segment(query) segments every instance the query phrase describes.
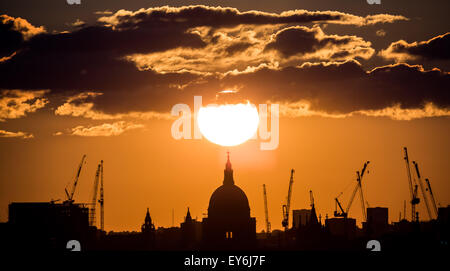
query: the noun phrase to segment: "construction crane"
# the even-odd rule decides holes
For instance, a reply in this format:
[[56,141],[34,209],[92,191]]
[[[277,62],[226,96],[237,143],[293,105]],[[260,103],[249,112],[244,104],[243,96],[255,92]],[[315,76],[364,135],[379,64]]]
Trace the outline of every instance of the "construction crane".
[[428,215],[430,220],[432,219],[432,215],[430,209],[427,196],[426,193],[421,177],[418,166],[418,162],[417,164],[414,160],[413,162],[413,166],[414,165],[416,171],[417,177],[420,187],[420,188],[422,192],[423,200],[425,203]]
[[431,188],[431,185],[428,178],[425,179],[425,180],[427,184],[427,191],[429,192],[431,197],[431,201],[433,205],[433,209],[435,213],[437,219],[438,215],[438,209],[437,207],[435,198]]
[[103,160],[101,160],[100,167],[100,197],[99,201],[100,205],[100,217],[101,221],[100,228],[103,232],[104,230],[104,192],[103,179],[104,173],[103,175],[104,168],[103,164]]
[[[344,193],[342,191],[335,199],[336,206],[335,207],[334,216],[336,217],[340,217],[347,218],[348,214],[349,211],[355,196],[358,190],[360,191],[361,206],[362,208],[364,222],[366,219],[366,215],[365,204],[362,187],[361,182],[362,184],[362,179],[369,163],[370,163],[370,161],[366,161],[368,162],[364,163],[363,168],[360,173],[359,171],[356,172],[357,176],[357,183],[354,189],[347,206],[345,210],[343,208],[341,204],[338,199],[338,197]],[[337,207],[339,207],[340,211],[340,212],[337,211]]]
[[369,162],[368,160],[364,165],[363,169],[361,173],[361,175],[359,171],[357,171],[357,178],[359,186],[360,197],[362,210],[364,222],[365,221],[367,220],[366,211],[365,202],[363,194],[363,191],[361,183],[362,177]]
[[96,224],[96,213],[97,197],[98,191],[99,177],[101,168],[101,164],[99,164],[97,168],[94,180],[93,197],[92,195],[91,208],[90,213],[89,222],[91,226],[95,226]]
[[289,224],[289,218],[290,206],[292,190],[294,173],[296,171],[293,169],[291,169],[291,173],[288,191],[288,195],[287,197],[286,204],[282,206],[283,214],[282,226],[286,229],[284,230],[287,231]]
[[268,209],[267,196],[266,187],[264,183],[263,185],[263,194],[264,200],[265,216],[266,228],[266,232],[267,236],[270,236],[271,230],[271,225],[269,221],[268,213]]
[[314,208],[314,199],[312,190],[308,191],[310,192],[310,204],[311,208]]
[[63,202],[66,204],[71,204],[74,202],[73,198],[76,188],[80,175],[82,167],[85,161],[86,157],[84,154],[79,165],[77,169],[75,177],[73,181],[72,187],[70,191],[69,192],[66,186],[65,191],[67,199],[67,200]]
[[412,215],[411,217],[412,221],[417,221],[415,220],[419,217],[415,210],[416,206],[420,201],[420,200],[417,196],[417,191],[418,187],[416,183],[413,187],[413,182],[411,176],[410,166],[408,154],[407,149],[408,148],[404,147],[404,158],[406,165],[408,179],[411,198],[410,204],[411,202],[411,211]]

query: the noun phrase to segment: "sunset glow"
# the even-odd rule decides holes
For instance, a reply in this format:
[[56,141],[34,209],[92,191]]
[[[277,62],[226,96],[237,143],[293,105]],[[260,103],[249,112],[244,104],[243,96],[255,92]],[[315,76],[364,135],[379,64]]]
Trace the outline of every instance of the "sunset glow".
[[250,104],[236,104],[232,105],[209,106],[200,108],[198,115],[198,122],[201,133],[210,141],[213,143],[224,146],[233,146],[241,144],[245,142],[249,139],[256,133],[259,122],[258,112],[255,106]]
[[[337,1],[327,0],[233,1],[49,0],[38,1],[14,0],[0,3],[0,250],[21,252],[34,251],[76,252],[72,241],[79,241],[81,251],[144,251],[146,267],[173,270],[215,270],[220,269],[279,270],[278,263],[298,265],[302,252],[370,252],[379,250],[371,241],[379,241],[382,252],[404,251],[415,254],[447,251],[450,232],[450,185],[448,167],[450,163],[450,40],[449,19],[450,1],[386,0]],[[194,259],[217,260],[217,268],[206,264],[193,265]],[[257,265],[253,256],[267,256],[265,264]],[[352,265],[354,257],[348,253],[346,266]],[[191,256],[190,264],[185,263],[183,256]]]

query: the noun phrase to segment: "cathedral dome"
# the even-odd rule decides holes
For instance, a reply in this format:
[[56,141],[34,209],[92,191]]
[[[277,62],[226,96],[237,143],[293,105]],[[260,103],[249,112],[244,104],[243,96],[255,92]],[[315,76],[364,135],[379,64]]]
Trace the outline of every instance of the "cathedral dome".
[[226,185],[226,184],[216,189],[213,193],[210,199],[208,211],[208,216],[213,217],[216,215],[221,216],[225,216],[228,214],[235,216],[241,216],[250,217],[250,209],[247,197],[243,191],[237,186],[233,184]]
[[219,187],[215,190],[211,196],[208,209],[208,217],[213,218],[233,219],[234,218],[250,218],[250,209],[248,200],[246,195],[243,190],[234,184],[233,176],[233,172],[230,161],[228,156],[228,160],[224,172],[224,178],[223,185]]

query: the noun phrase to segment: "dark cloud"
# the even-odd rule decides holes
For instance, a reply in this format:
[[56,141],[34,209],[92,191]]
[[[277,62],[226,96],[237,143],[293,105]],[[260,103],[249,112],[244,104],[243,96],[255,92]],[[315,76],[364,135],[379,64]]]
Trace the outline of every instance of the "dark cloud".
[[[161,51],[173,48],[184,47],[190,48],[206,46],[197,34],[183,32],[177,28],[163,28],[116,30],[103,26],[90,26],[68,33],[49,34],[45,33],[34,36],[24,41],[13,57],[0,63],[0,89],[50,89],[52,94],[70,91],[94,91],[109,92],[109,94],[102,97],[99,101],[105,100],[104,108],[114,110],[134,107],[147,106],[144,99],[139,103],[127,104],[125,97],[133,92],[132,96],[139,96],[139,91],[144,96],[146,91],[157,88],[162,92],[172,84],[184,84],[196,78],[196,75],[177,73],[179,74],[159,74],[153,71],[141,71],[132,63],[128,62],[123,58],[130,53],[145,53]],[[111,100],[113,96],[118,96],[116,108],[109,108],[114,106]],[[156,100],[147,104],[157,104]]]
[[410,59],[421,58],[431,60],[446,60],[450,59],[450,32],[445,34],[434,37],[426,41],[424,41],[409,43],[403,40],[398,41],[390,44],[390,46],[385,50],[381,51],[380,55],[386,58],[391,59],[403,60]]
[[35,37],[25,44],[23,48],[42,53],[64,52],[67,53],[87,53],[96,52],[113,54],[114,57],[121,56],[131,53],[147,53],[165,50],[178,47],[203,47],[205,45],[198,35],[190,33],[185,33],[183,29],[179,29],[171,27],[159,28],[140,28],[124,30],[114,30],[108,27],[100,26],[87,26],[73,32],[56,34],[43,34]]
[[227,55],[233,55],[239,52],[245,51],[247,49],[253,45],[252,43],[248,42],[237,42],[227,47],[225,50],[227,53]]
[[350,61],[343,63],[335,63],[305,64],[299,67],[289,67],[278,70],[265,68],[250,73],[230,74],[221,80],[224,86],[232,86],[244,82],[239,92],[253,98],[258,102],[263,102],[267,100],[283,102],[294,102],[307,99],[311,104],[311,109],[323,111],[332,114],[344,114],[362,110],[378,110],[397,105],[404,109],[422,108],[427,103],[432,103],[440,108],[449,109],[450,105],[450,75],[437,69],[426,71],[420,66],[413,66],[405,64],[399,64],[379,67],[369,72],[365,71],[358,62]]
[[0,35],[2,39],[2,41],[0,44],[0,57],[3,57],[11,55],[13,53],[19,48],[23,41],[23,37],[21,33],[17,31],[12,30],[11,25],[12,24],[6,24],[0,23]]
[[408,20],[407,18],[398,15],[382,14],[370,15],[363,17],[336,11],[321,11],[293,10],[286,11],[279,14],[259,11],[250,11],[242,12],[235,8],[225,7],[211,7],[200,5],[195,6],[173,7],[166,6],[153,8],[143,9],[133,12],[125,10],[120,10],[110,16],[101,17],[99,21],[112,25],[117,28],[124,29],[139,27],[177,25],[184,25],[187,27],[208,26],[215,27],[231,27],[243,24],[251,24],[255,25],[270,24],[281,24],[300,23],[323,22],[339,24],[361,25],[371,25],[381,23],[390,23],[402,20]]
[[141,69],[152,69],[159,72],[169,72],[188,71],[206,74],[217,72],[222,73],[232,70],[243,70],[261,65],[267,65],[273,67],[283,67],[301,64],[307,61],[328,60],[337,60],[342,61],[354,59],[369,59],[376,51],[371,47],[371,43],[357,36],[342,35],[326,35],[318,25],[311,28],[300,26],[291,27],[273,26],[255,27],[244,26],[236,28],[215,30],[211,35],[209,29],[197,29],[193,32],[197,32],[208,45],[202,48],[182,48],[149,54],[136,54],[126,57]]
[[[279,14],[256,12],[240,12],[234,9],[197,6],[181,8],[156,8],[134,12],[120,11],[101,20],[106,25],[85,26],[73,32],[55,34],[41,33],[24,39],[13,57],[0,63],[0,89],[51,90],[50,95],[62,94],[59,110],[59,115],[75,115],[97,119],[124,118],[133,115],[116,115],[131,112],[168,112],[175,103],[191,103],[194,95],[202,95],[206,103],[213,101],[217,93],[225,89],[238,90],[239,94],[256,103],[264,103],[269,100],[276,102],[296,102],[306,99],[311,105],[311,109],[323,111],[332,114],[341,114],[363,110],[378,110],[398,104],[403,108],[421,108],[428,102],[447,110],[450,105],[449,90],[449,74],[438,70],[424,71],[421,67],[403,64],[380,67],[367,73],[358,62],[306,64],[298,67],[277,67],[258,62],[259,67],[250,67],[243,72],[213,73],[198,74],[186,72],[158,73],[151,66],[144,70],[138,69],[135,63],[126,60],[126,55],[155,53],[188,48],[200,49],[207,46],[203,36],[195,31],[186,31],[194,27],[206,26],[221,27],[242,24],[257,24],[336,20],[341,23],[364,24],[387,17],[373,17],[369,19],[336,12],[291,11]],[[291,27],[277,32],[267,50],[275,50],[286,56],[317,53],[317,58],[351,59],[356,56],[372,55],[370,43],[354,36],[325,35],[318,27]],[[230,42],[225,49],[230,54],[246,50],[252,41],[243,39]],[[66,97],[74,97],[78,94],[87,92],[98,93],[103,95],[90,95],[78,101],[68,101]]]
[[44,27],[36,27],[30,24],[27,20],[20,18],[14,18],[7,15],[0,15],[0,36],[1,40],[0,45],[0,58],[9,56],[22,46],[23,42],[33,36],[44,32]]
[[[241,24],[264,24],[299,23],[323,21],[358,25],[377,22],[390,22],[404,19],[397,16],[383,15],[364,18],[349,14],[334,11],[312,12],[303,10],[287,11],[280,14],[255,11],[243,12],[233,8],[217,8],[202,6],[188,6],[190,7],[173,8],[167,7],[143,9],[133,12],[121,10],[112,15],[99,18],[104,25],[84,26],[72,32],[53,34],[39,32],[37,28],[19,18],[14,18],[4,15],[4,21],[8,21],[8,29],[20,29],[23,38],[5,31],[5,36],[11,35],[9,45],[1,50],[6,53],[17,51],[11,59],[0,62],[0,89],[50,89],[54,92],[60,90],[109,91],[125,90],[132,87],[140,89],[172,84],[183,85],[198,76],[190,74],[159,74],[151,70],[139,71],[134,64],[124,59],[129,54],[146,54],[154,52],[162,52],[177,48],[202,48],[207,45],[199,34],[187,29],[198,26],[211,26],[215,27],[234,26]],[[236,44],[226,49],[229,55],[244,49],[251,44],[245,43]],[[107,99],[107,94],[100,99]],[[11,20],[15,22],[11,28]]]
[[275,50],[283,56],[288,58],[295,55],[302,56],[309,54],[313,54],[312,56],[319,59],[350,59],[358,57],[369,58],[373,55],[374,51],[371,47],[371,43],[363,40],[362,38],[354,36],[349,36],[327,35],[318,27],[309,28],[296,26],[283,29],[275,34],[272,41],[266,45],[265,50]]
[[324,44],[316,38],[317,31],[315,29],[311,29],[304,27],[291,27],[278,32],[275,36],[273,41],[266,45],[266,49],[269,50],[273,49],[279,52],[283,55],[289,57],[293,55],[299,54],[303,54],[315,51],[319,48],[324,46]]

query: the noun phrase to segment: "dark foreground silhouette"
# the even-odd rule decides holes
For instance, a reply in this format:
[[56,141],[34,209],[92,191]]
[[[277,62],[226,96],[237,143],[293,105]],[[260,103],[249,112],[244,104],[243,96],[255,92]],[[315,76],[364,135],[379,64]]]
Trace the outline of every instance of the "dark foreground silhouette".
[[383,251],[413,250],[417,251],[448,250],[450,206],[439,208],[437,219],[425,222],[401,220],[392,224],[388,224],[388,208],[367,208],[367,220],[361,229],[357,227],[355,219],[347,217],[326,218],[324,224],[317,216],[314,204],[307,210],[293,210],[293,226],[283,231],[277,231],[256,233],[256,219],[250,216],[250,206],[244,191],[235,185],[231,163],[229,157],[224,172],[223,184],[212,193],[208,209],[208,216],[201,221],[192,218],[188,207],[186,216],[180,227],[156,228],[153,223],[148,209],[140,232],[106,232],[89,225],[89,206],[68,201],[63,203],[46,202],[36,203],[10,203],[9,208],[9,220],[5,223],[0,223],[1,250],[27,250],[30,246],[43,250],[68,251],[67,245],[70,240],[78,241],[83,251],[95,250],[172,251],[253,250],[275,251],[280,250],[319,251],[365,251],[378,248],[368,241],[374,240],[380,244]]

